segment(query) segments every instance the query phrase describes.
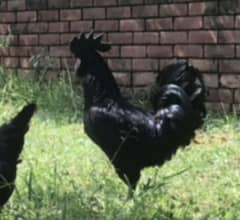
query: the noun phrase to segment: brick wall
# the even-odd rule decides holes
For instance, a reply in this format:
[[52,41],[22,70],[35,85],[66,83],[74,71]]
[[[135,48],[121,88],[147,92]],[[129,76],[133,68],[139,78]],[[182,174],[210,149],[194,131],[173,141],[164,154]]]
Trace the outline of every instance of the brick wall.
[[240,0],[207,0],[203,1],[197,0],[11,0],[5,1],[3,0],[0,7],[0,38],[10,45],[0,47],[0,63],[7,68],[21,69],[20,74],[30,74],[33,69],[47,68],[47,77],[55,77],[61,68],[73,67],[74,60],[69,51],[68,44],[72,37],[81,32],[92,30],[106,32],[105,39],[111,42],[113,46],[111,51],[105,55],[120,85],[137,87],[149,85],[154,79],[155,74],[168,63],[174,62],[178,59],[186,59],[203,72],[209,91],[208,103],[209,107],[218,109],[223,107],[227,110],[239,108],[240,99]]

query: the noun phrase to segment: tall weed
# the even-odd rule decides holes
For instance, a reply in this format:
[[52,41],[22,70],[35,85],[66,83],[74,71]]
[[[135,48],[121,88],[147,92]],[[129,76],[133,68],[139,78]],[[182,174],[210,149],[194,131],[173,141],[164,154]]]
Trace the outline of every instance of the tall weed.
[[75,120],[81,118],[82,114],[82,109],[83,101],[81,88],[73,84],[69,76],[59,78],[58,80],[41,81],[30,78],[23,78],[19,76],[13,71],[5,70],[2,67],[0,70],[0,101],[1,105],[8,103],[9,104],[16,106],[22,105],[28,102],[36,102],[39,110],[45,114],[51,115],[54,117],[66,117],[71,120]]

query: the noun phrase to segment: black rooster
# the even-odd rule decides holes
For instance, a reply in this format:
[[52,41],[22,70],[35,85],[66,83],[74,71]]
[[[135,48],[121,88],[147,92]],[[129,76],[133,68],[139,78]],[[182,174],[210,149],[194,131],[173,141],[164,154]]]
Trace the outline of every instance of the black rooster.
[[121,96],[120,91],[110,69],[102,57],[97,51],[104,52],[110,49],[109,44],[101,43],[102,35],[95,36],[92,33],[88,34],[82,34],[71,41],[70,50],[81,62],[76,74],[82,79],[83,85],[85,102],[84,115],[84,127],[87,134],[106,154],[114,166],[117,173],[122,180],[134,189],[140,177],[140,172],[144,167],[157,165],[161,165],[175,153],[178,147],[188,145],[194,136],[194,131],[202,125],[205,114],[204,102],[204,86],[199,72],[186,64],[177,64],[173,66],[163,75],[164,79],[160,80],[160,73],[155,87],[156,87],[151,98],[154,108],[154,113],[147,112],[130,104]]
[[7,202],[11,195],[14,189],[14,183],[16,176],[17,168],[17,164],[20,162],[18,158],[22,150],[24,143],[24,135],[28,130],[29,126],[29,122],[36,108],[36,104],[29,104],[24,107],[20,113],[12,119],[9,123],[5,124],[0,127],[0,208]]

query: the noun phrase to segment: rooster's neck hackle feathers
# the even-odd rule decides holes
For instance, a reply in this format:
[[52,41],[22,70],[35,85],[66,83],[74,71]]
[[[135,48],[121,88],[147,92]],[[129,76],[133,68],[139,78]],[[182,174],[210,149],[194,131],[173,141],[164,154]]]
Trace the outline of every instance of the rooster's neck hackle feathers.
[[103,52],[110,50],[110,45],[101,42],[102,38],[102,35],[94,35],[92,31],[91,33],[87,34],[81,34],[79,38],[75,37],[70,44],[70,49],[77,58],[81,60],[81,64],[79,66],[77,70],[77,75],[83,80],[84,94],[86,98],[85,101],[85,107],[91,106],[93,104],[101,103],[105,101],[105,99],[113,99],[121,97],[120,91],[116,82],[108,65],[98,51]]

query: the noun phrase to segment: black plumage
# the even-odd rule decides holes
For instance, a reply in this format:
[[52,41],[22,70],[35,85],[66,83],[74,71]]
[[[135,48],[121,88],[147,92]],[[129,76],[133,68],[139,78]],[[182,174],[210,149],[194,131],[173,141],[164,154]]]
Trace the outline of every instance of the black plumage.
[[36,108],[36,104],[29,104],[23,108],[10,122],[5,124],[0,127],[0,208],[7,202],[11,195],[14,189],[14,182],[16,177],[17,169],[17,165],[20,161],[19,160],[19,156],[22,150],[24,143],[24,134],[28,131],[29,127],[29,122]]
[[[180,64],[176,64],[174,71],[169,71],[164,75],[165,79],[162,81],[158,78],[151,98],[154,110],[154,112],[148,112],[127,102],[122,96],[110,69],[98,51],[103,52],[109,50],[110,46],[101,42],[102,35],[95,36],[92,33],[88,34],[82,34],[79,38],[75,37],[70,44],[70,48],[75,57],[82,61],[77,71],[77,75],[81,78],[83,84],[85,108],[84,109],[84,127],[87,134],[106,154],[113,165],[120,178],[126,183],[129,183],[132,188],[135,188],[140,176],[141,169],[148,166],[161,165],[175,153],[178,147],[188,145],[194,136],[194,131],[202,125],[205,114],[204,102],[204,86],[199,73],[195,68],[191,67],[184,63]],[[184,77],[189,74],[190,79]],[[181,81],[187,85],[180,84]]]

